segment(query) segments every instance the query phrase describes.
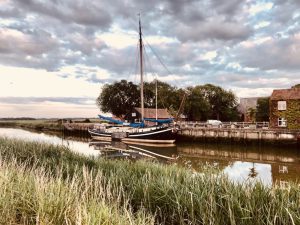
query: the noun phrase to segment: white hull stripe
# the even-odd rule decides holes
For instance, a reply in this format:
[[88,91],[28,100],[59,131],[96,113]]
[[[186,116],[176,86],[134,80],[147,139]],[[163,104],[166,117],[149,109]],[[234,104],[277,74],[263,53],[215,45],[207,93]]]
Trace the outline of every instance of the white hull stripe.
[[107,134],[95,132],[89,130],[90,133],[94,135],[106,137],[111,137],[111,134]]
[[147,136],[155,134],[164,133],[165,132],[172,131],[171,127],[170,129],[157,131],[156,132],[152,132],[139,134],[130,134],[129,132],[129,137],[134,137]]

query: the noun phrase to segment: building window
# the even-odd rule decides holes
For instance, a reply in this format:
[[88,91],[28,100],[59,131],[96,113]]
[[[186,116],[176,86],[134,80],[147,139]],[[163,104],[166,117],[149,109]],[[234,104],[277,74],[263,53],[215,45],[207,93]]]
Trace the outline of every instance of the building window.
[[285,118],[278,118],[278,126],[281,127],[286,127],[287,126],[287,122]]
[[278,110],[286,110],[286,101],[278,101]]

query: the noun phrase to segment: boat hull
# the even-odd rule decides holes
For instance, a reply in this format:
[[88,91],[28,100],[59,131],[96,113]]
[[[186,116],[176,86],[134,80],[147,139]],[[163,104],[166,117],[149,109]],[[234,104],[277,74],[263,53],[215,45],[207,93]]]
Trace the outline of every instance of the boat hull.
[[[174,143],[176,139],[176,132],[177,131],[172,128],[168,127],[165,128],[155,129],[146,130],[148,129],[142,129],[136,132],[117,132],[117,133],[122,135],[115,135],[116,133],[104,131],[90,130],[89,131],[89,132],[93,138],[97,139],[102,138],[108,138],[122,140],[122,141],[136,143],[134,142],[141,143]],[[116,136],[121,138],[113,138],[116,137]]]

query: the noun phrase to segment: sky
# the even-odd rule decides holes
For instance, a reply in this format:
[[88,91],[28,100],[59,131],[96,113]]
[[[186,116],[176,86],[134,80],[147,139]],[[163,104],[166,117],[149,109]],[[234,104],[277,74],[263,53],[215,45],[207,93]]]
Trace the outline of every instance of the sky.
[[300,0],[189,0],[46,0],[0,0],[0,117],[35,117],[39,118],[60,117],[96,117],[99,111],[95,103],[103,85],[124,79],[138,83],[137,57],[138,31],[138,14],[141,14],[142,26],[146,55],[145,81],[151,81],[156,77],[160,80],[178,87],[186,87],[210,83],[233,91],[237,97],[252,97],[269,96],[273,89],[289,88],[300,82]]

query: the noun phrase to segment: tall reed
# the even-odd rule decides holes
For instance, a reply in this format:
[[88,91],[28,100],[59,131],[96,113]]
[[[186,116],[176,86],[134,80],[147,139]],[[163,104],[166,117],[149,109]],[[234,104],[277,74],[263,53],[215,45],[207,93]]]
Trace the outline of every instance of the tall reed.
[[47,225],[72,224],[144,224],[154,224],[154,217],[145,214],[143,210],[133,212],[128,204],[119,205],[118,201],[112,200],[110,190],[103,189],[103,176],[101,172],[94,174],[85,167],[81,168],[83,176],[81,180],[76,176],[67,178],[63,178],[61,171],[57,171],[56,178],[52,177],[47,171],[40,167],[32,166],[29,170],[28,163],[19,164],[15,161],[7,162],[0,159],[0,224],[43,224]]
[[[296,184],[291,184],[285,189],[276,186],[267,187],[259,183],[255,184],[234,184],[224,175],[213,172],[210,168],[206,168],[201,174],[194,174],[189,170],[172,165],[165,165],[143,161],[133,162],[124,160],[110,161],[102,159],[85,157],[74,153],[64,147],[37,143],[19,141],[0,138],[0,156],[3,162],[16,165],[16,174],[20,169],[24,175],[40,171],[47,175],[47,179],[52,179],[63,184],[70,189],[75,196],[87,196],[84,202],[89,206],[102,199],[104,204],[117,210],[121,210],[121,215],[129,214],[133,221],[139,220],[151,224],[154,218],[156,223],[167,224],[247,224],[260,224],[300,224],[300,187]],[[73,198],[63,197],[65,202],[71,202],[67,199],[76,199],[72,194]],[[74,183],[79,184],[80,187],[73,188]],[[54,195],[61,192],[53,191]],[[30,199],[26,202],[35,202]],[[52,206],[53,203],[46,203]]]

